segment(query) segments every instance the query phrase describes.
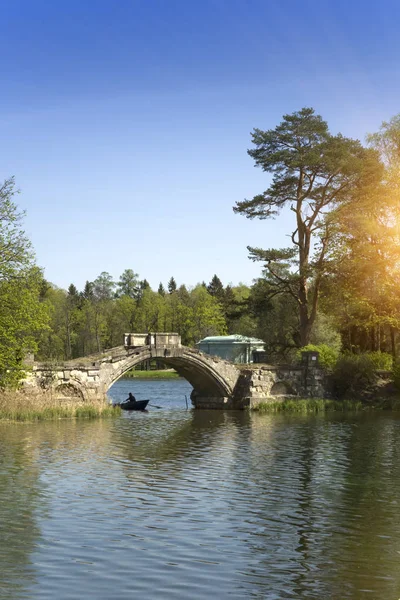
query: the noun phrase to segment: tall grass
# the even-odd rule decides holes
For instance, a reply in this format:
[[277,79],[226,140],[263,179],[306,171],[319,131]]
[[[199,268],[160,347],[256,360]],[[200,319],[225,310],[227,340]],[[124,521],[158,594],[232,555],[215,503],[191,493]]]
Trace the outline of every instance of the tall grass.
[[342,401],[327,399],[288,399],[280,401],[278,400],[273,400],[260,403],[252,409],[261,413],[271,413],[286,412],[307,414],[312,413],[320,413],[330,411],[354,411],[361,410],[364,405],[358,401],[346,400]]
[[100,400],[96,401],[71,403],[53,398],[49,395],[39,395],[34,397],[26,396],[20,393],[5,392],[0,394],[0,420],[19,422],[32,422],[70,418],[83,419],[116,416],[121,414],[121,409],[118,407],[113,407],[105,402]]

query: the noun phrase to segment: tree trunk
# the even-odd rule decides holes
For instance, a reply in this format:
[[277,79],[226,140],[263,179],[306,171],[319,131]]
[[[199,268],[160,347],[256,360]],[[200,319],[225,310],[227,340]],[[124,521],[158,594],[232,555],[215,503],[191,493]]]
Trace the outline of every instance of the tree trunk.
[[396,332],[393,326],[390,326],[391,349],[391,352],[393,357],[393,361],[396,361],[397,356],[396,347]]
[[373,325],[370,329],[370,347],[371,351],[375,351],[376,349],[376,343],[375,332],[375,328]]
[[299,303],[300,332],[299,330],[300,340],[301,348],[309,344],[312,327],[315,319],[315,315],[309,315],[309,305],[306,279],[301,277],[299,284],[299,288],[298,293],[300,305]]
[[309,344],[310,337],[311,331],[311,327],[309,319],[307,312],[307,307],[300,306],[300,329],[299,333],[300,335],[300,342],[301,348]]

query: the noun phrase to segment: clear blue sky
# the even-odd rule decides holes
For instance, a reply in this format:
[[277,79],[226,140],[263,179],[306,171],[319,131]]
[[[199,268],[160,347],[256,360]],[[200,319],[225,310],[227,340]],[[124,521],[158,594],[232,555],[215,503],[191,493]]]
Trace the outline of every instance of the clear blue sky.
[[288,217],[272,221],[249,221],[231,211],[235,202],[263,191],[268,185],[268,177],[255,167],[247,153],[252,128],[274,128],[283,114],[311,105],[328,121],[332,131],[363,140],[366,133],[377,130],[381,122],[400,112],[400,3],[396,0],[175,0],[3,0],[0,5],[2,32],[0,39],[1,69],[1,134],[0,179],[14,174],[21,193],[17,203],[28,212],[24,225],[48,280],[63,288],[74,282],[79,288],[105,270],[117,280],[124,269],[131,268],[155,288],[173,275],[178,283],[194,284],[218,274],[224,284],[249,283],[260,274],[260,265],[248,261],[246,246],[287,246]]

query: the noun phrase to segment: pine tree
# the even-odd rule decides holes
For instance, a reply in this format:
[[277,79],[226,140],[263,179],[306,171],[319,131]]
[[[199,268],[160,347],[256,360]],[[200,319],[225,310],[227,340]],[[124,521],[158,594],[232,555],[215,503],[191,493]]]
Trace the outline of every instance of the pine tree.
[[214,297],[220,301],[223,301],[224,295],[224,287],[221,281],[217,275],[215,274],[207,287],[208,292]]
[[174,277],[171,277],[168,283],[168,290],[169,294],[171,294],[176,291],[177,287],[176,281],[175,281]]
[[382,175],[382,167],[374,151],[362,147],[360,142],[338,135],[334,136],[330,134],[327,123],[310,108],[304,108],[298,112],[283,117],[283,121],[274,129],[265,131],[256,128],[251,137],[256,148],[247,152],[262,170],[273,174],[273,181],[267,190],[251,199],[236,203],[233,211],[250,218],[268,219],[276,217],[284,206],[289,205],[294,216],[294,221],[290,235],[292,245],[287,248],[266,250],[249,246],[250,259],[263,262],[277,293],[290,295],[297,301],[300,325],[299,330],[301,347],[309,343],[312,327],[316,317],[321,285],[328,268],[327,254],[332,244],[333,229],[332,216],[345,204],[349,203],[355,190],[369,182],[373,185]]
[[93,297],[93,283],[87,280],[85,284],[84,289],[82,293],[83,298],[87,300],[91,300]]
[[78,291],[76,287],[72,282],[68,288],[68,294],[69,296],[74,297],[78,296]]

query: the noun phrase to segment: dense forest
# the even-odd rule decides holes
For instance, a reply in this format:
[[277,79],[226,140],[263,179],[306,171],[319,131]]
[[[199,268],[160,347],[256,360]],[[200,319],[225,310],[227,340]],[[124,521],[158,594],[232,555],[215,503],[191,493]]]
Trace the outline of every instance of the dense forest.
[[234,211],[248,218],[278,219],[282,210],[293,217],[293,229],[284,232],[291,243],[284,249],[248,248],[250,259],[260,261],[260,277],[250,286],[223,282],[222,274],[210,274],[210,281],[189,287],[169,274],[156,290],[132,268],[124,271],[116,281],[105,271],[79,291],[72,281],[67,291],[47,281],[35,262],[32,248],[22,229],[23,216],[15,202],[16,187],[13,179],[6,180],[0,189],[0,379],[4,387],[18,379],[25,354],[31,350],[39,360],[64,360],[86,355],[121,344],[124,332],[175,331],[181,335],[183,344],[191,346],[207,335],[239,334],[261,338],[271,362],[292,360],[299,348],[311,344],[323,344],[340,352],[357,353],[380,350],[397,358],[400,317],[400,114],[383,123],[378,132],[367,137],[366,144],[330,133],[326,122],[310,108],[283,117],[276,129],[265,131],[255,129],[252,135],[253,148],[248,151],[255,164],[266,172],[267,190],[253,199],[235,202]]

